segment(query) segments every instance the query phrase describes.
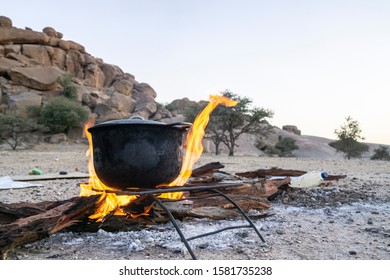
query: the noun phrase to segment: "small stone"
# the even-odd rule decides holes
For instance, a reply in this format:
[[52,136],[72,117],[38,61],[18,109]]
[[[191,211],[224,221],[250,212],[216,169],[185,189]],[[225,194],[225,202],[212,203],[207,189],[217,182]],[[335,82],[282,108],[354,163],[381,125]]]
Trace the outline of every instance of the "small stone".
[[334,223],[335,221],[334,220],[330,220],[329,223]]
[[239,232],[241,233],[236,233],[237,236],[241,238],[247,238],[249,236],[248,232]]
[[348,254],[352,255],[356,255],[358,253],[356,251],[352,250],[348,252],[350,253]]
[[326,215],[332,215],[332,210],[330,208],[326,208],[323,210]]
[[235,251],[239,254],[244,254],[245,252],[243,249],[239,248]]
[[373,222],[372,218],[369,218],[367,221],[368,224],[373,224]]
[[280,229],[278,229],[277,228],[276,233],[280,235],[285,234],[285,231]]

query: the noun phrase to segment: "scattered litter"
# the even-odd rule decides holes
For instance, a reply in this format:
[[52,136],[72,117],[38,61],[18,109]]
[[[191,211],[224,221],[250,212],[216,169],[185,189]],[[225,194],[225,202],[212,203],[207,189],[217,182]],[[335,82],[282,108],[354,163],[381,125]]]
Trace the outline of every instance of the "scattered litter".
[[11,189],[23,188],[32,187],[37,187],[44,186],[41,184],[31,183],[14,181],[11,177],[7,176],[2,176],[4,177],[0,177],[0,190]]
[[33,168],[29,173],[29,175],[42,175],[43,173],[44,172],[36,168]]
[[310,188],[319,186],[324,180],[324,179],[328,177],[328,173],[324,172],[320,172],[312,171],[297,177],[291,177],[290,187],[295,188]]

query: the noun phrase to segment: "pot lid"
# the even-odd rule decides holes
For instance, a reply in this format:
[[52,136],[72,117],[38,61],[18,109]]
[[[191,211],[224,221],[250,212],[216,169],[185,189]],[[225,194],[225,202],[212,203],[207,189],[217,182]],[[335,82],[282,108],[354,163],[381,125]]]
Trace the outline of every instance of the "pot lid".
[[95,125],[89,128],[88,127],[88,131],[100,127],[112,126],[121,125],[155,125],[160,126],[175,127],[184,129],[188,128],[192,126],[192,124],[187,122],[182,122],[166,123],[150,120],[145,120],[143,117],[139,116],[132,116],[127,119],[120,119],[108,121]]

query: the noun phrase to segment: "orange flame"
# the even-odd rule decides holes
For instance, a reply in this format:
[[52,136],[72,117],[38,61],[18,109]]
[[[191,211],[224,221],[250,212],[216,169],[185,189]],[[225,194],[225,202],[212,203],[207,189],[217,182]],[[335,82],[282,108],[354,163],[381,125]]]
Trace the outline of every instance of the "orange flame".
[[119,207],[127,205],[132,201],[138,197],[135,196],[117,195],[114,193],[106,193],[105,190],[116,190],[106,185],[99,180],[94,169],[93,160],[93,152],[92,137],[90,132],[88,132],[88,128],[95,124],[94,123],[93,120],[89,120],[84,126],[84,133],[88,140],[89,144],[89,148],[86,153],[86,156],[89,157],[88,169],[89,173],[89,180],[87,184],[84,183],[80,184],[80,196],[88,196],[101,194],[101,197],[98,202],[97,202],[99,206],[95,213],[88,218],[92,219],[96,219],[99,221],[107,215],[114,211],[115,211],[115,215],[128,215],[125,213]]
[[[81,191],[80,196],[87,196],[100,194],[101,198],[98,202],[99,206],[95,213],[88,218],[93,219],[100,221],[107,215],[115,211],[114,215],[128,215],[128,213],[123,212],[120,207],[128,205],[134,200],[137,199],[137,196],[119,195],[112,193],[106,193],[105,190],[115,190],[101,182],[96,175],[93,164],[93,152],[92,137],[87,129],[94,124],[91,120],[84,125],[84,133],[88,139],[89,145],[86,155],[89,159],[88,169],[89,171],[89,182],[87,183],[80,184]],[[210,115],[215,108],[220,104],[227,106],[234,106],[238,103],[224,96],[215,95],[211,96],[208,104],[196,118],[187,136],[185,154],[181,171],[179,175],[169,186],[183,186],[191,176],[193,164],[201,157],[203,150],[202,141],[206,127],[209,121]],[[175,192],[173,193],[165,193],[159,196],[160,198],[173,199],[179,199],[183,197],[183,193],[179,192]],[[150,207],[144,210],[146,216]],[[134,215],[130,214],[133,218],[140,215]]]

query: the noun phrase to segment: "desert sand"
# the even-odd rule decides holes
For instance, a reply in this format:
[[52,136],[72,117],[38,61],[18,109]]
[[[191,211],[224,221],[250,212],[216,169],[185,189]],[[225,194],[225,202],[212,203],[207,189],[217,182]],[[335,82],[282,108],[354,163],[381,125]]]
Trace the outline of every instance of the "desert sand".
[[[303,190],[289,189],[271,201],[272,206],[269,210],[272,216],[254,222],[267,242],[263,243],[249,228],[223,232],[210,238],[194,240],[191,244],[199,259],[267,259],[271,260],[314,259],[318,260],[335,259],[364,259],[369,260],[390,259],[390,162],[386,161],[330,159],[290,158],[276,158],[252,156],[234,156],[203,154],[194,167],[218,160],[226,167],[222,170],[232,174],[239,172],[275,167],[308,171],[325,171],[334,175],[348,175],[345,179],[333,182],[329,185]],[[59,233],[40,241],[17,248],[9,253],[8,258],[28,260],[65,259],[191,259],[173,227],[169,224],[159,225],[158,230],[143,230],[135,232]],[[6,148],[0,149],[0,176],[11,176],[26,175],[34,168],[41,169],[44,173],[71,172],[76,171],[87,172],[88,159],[85,154],[88,147],[85,143],[71,144],[40,144],[31,149],[12,151]],[[44,186],[19,189],[0,190],[0,202],[11,203],[23,201],[35,202],[67,199],[79,195],[79,184],[86,179],[38,181]],[[183,231],[190,236],[212,228],[241,223],[241,219],[225,221],[212,221],[204,219],[193,219],[180,222]]]

